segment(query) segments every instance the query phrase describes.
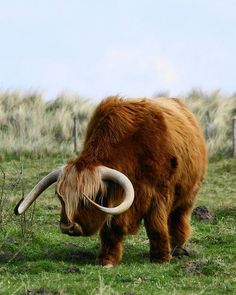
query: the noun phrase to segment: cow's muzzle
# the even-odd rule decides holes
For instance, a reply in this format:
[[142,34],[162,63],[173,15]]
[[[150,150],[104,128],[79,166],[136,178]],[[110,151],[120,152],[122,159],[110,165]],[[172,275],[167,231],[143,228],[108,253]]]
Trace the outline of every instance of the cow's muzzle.
[[65,224],[61,222],[60,221],[60,226],[62,233],[67,234],[71,236],[83,236],[83,231],[80,225],[76,223],[74,223],[67,225],[69,224]]

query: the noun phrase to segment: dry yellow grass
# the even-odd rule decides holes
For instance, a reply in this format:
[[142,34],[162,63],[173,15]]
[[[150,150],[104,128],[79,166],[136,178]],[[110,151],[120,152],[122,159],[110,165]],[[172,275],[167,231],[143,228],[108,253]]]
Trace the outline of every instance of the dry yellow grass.
[[[88,121],[94,107],[93,104],[77,96],[60,95],[55,101],[45,101],[40,93],[23,93],[11,91],[0,93],[0,151],[3,153],[9,153],[35,155],[39,156],[52,153],[69,153],[73,152],[73,144],[72,133],[73,117],[78,117],[78,143],[80,148]],[[204,130],[207,139],[210,155],[221,154],[228,154],[232,153],[232,120],[236,113],[236,95],[230,96],[224,95],[219,91],[208,93],[198,90],[194,90],[183,96],[188,106],[193,110],[200,122]]]
[[93,109],[93,105],[78,97],[66,97],[64,94],[53,101],[48,102],[43,99],[41,94],[37,93],[6,92],[0,94],[0,135],[1,141],[0,146],[0,150],[4,152],[21,154],[22,153],[33,153],[39,155],[47,153],[53,153],[73,151],[72,131],[73,117],[77,117],[79,121],[78,128],[78,142],[81,143],[88,119]]
[[220,91],[216,91],[211,93],[205,93],[200,90],[193,90],[192,92],[185,96],[186,103],[192,110],[196,115],[202,126],[204,130],[208,145],[210,155],[221,154],[232,154],[232,124],[233,118],[236,114],[236,95],[230,96],[223,95]]

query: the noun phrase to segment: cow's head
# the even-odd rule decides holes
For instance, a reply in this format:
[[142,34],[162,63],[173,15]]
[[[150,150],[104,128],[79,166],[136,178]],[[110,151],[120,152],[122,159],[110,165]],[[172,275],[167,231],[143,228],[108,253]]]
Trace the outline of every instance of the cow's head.
[[[75,165],[70,163],[65,166],[57,170],[50,173],[41,180],[26,197],[19,202],[15,209],[15,214],[19,215],[26,211],[30,206],[43,191],[53,183],[57,181],[56,189],[56,193],[62,205],[60,222],[60,226],[63,233],[74,236],[87,236],[97,232],[107,219],[108,214],[113,215],[122,213],[128,209],[132,204],[134,197],[134,189],[129,179],[122,173],[116,170],[103,166],[99,166],[92,168],[78,171]],[[124,192],[124,198],[120,205],[113,207],[103,207],[103,200],[105,201],[105,206],[111,206],[112,202],[107,197],[107,188],[106,181],[108,181],[116,183],[122,187]],[[102,203],[100,206],[97,202]]]

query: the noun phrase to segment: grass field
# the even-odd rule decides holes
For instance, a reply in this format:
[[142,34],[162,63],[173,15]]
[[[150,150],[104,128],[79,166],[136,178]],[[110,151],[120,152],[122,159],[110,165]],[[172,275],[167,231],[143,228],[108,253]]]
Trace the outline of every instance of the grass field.
[[209,164],[208,175],[202,188],[197,206],[203,205],[216,215],[212,221],[201,221],[196,218],[192,219],[193,231],[191,239],[187,246],[190,250],[190,255],[180,259],[175,258],[168,264],[150,264],[148,257],[149,247],[147,237],[143,226],[137,236],[130,236],[126,237],[124,256],[122,262],[117,266],[110,269],[105,269],[95,264],[96,255],[98,251],[99,243],[98,235],[90,238],[79,238],[71,237],[61,234],[58,224],[60,208],[59,203],[54,196],[53,187],[47,190],[38,200],[35,207],[27,211],[26,215],[22,217],[12,215],[14,206],[24,193],[28,192],[37,181],[48,172],[66,161],[62,156],[33,160],[25,158],[20,160],[6,157],[0,164],[0,263],[0,294],[124,294],[128,295],[141,294],[236,294],[236,159],[214,159]]

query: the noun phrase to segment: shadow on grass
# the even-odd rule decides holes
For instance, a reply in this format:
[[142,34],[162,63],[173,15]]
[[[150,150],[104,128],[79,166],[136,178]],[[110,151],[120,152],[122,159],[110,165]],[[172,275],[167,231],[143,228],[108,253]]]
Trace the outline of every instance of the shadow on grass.
[[[53,244],[52,246],[47,243],[43,243],[40,241],[34,241],[34,246],[30,243],[21,251],[14,253],[10,251],[3,251],[5,250],[0,251],[0,265],[11,262],[26,262],[47,260],[50,261],[57,261],[70,262],[75,261],[80,264],[90,264],[95,261],[96,257],[96,250],[92,251],[91,249],[88,250],[84,248],[79,247],[79,249],[68,247]],[[32,248],[37,246],[37,250],[34,251]]]
[[[47,271],[47,266],[45,270],[45,264],[54,265],[53,267],[56,271],[57,265],[64,265],[64,267],[73,264],[77,265],[79,267],[87,265],[96,265],[96,260],[99,250],[99,240],[94,239],[86,241],[84,240],[80,242],[80,239],[76,240],[66,241],[61,240],[55,243],[47,237],[45,239],[34,236],[30,238],[26,245],[20,249],[15,248],[9,251],[11,240],[7,242],[4,248],[0,249],[0,268],[6,265],[9,271],[11,267],[20,269],[27,264],[36,264],[40,265],[37,269],[38,273],[43,270]],[[149,247],[148,243],[138,243],[138,236],[136,242],[134,239],[134,245],[125,243],[124,255],[122,260],[122,264],[133,265],[143,265],[143,263],[149,263]],[[225,220],[226,222],[235,217],[236,211],[236,207],[231,207],[227,208],[222,208],[215,211],[216,217],[218,219]],[[206,243],[209,239],[209,243],[219,243],[222,245],[230,242],[225,237],[211,236],[206,237]],[[192,237],[191,241],[196,243],[197,240]],[[206,225],[214,228],[215,224]],[[201,223],[195,220],[196,224]]]
[[[38,273],[42,271],[57,271],[62,266],[65,272],[74,272],[75,266],[79,268],[80,267],[88,265],[96,265],[96,259],[99,251],[99,247],[97,241],[83,246],[78,242],[68,242],[48,243],[48,241],[36,238],[30,241],[23,249],[18,252],[4,251],[0,251],[0,269],[9,271],[10,272],[19,272],[21,273],[26,271],[30,264],[30,271],[34,273]],[[132,246],[125,247],[122,263],[129,265],[135,264],[135,265],[149,262],[148,250],[136,245]]]

